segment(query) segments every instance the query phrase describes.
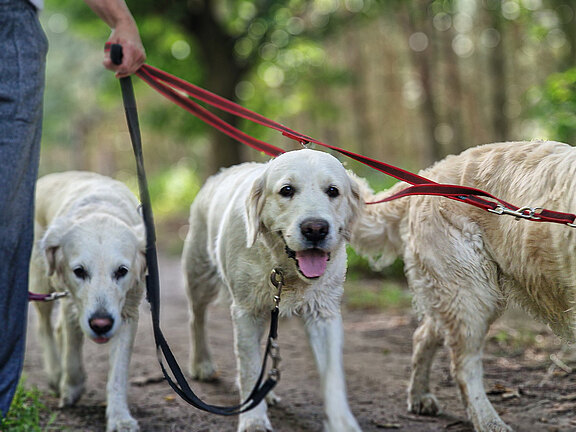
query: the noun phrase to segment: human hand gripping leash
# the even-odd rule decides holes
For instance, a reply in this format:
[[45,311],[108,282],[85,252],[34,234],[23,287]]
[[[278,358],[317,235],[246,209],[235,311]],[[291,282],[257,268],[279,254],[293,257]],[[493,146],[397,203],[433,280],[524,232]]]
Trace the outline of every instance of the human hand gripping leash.
[[[174,391],[184,400],[196,408],[215,414],[227,416],[237,415],[255,408],[276,385],[280,377],[278,366],[280,360],[277,342],[277,335],[280,293],[283,282],[281,273],[272,272],[276,275],[271,281],[279,290],[271,314],[270,330],[260,375],[251,393],[245,401],[235,406],[223,406],[211,405],[204,402],[193,392],[188,383],[161,330],[159,313],[160,309],[159,276],[157,254],[155,243],[155,231],[151,204],[144,167],[141,139],[136,105],[132,83],[130,77],[120,78],[120,82],[127,121],[136,161],[138,180],[143,217],[146,230],[146,260],[148,271],[146,278],[147,299],[150,304],[154,334],[159,362],[165,378]],[[111,60],[116,64],[122,64],[122,46],[113,44],[106,47],[110,49]],[[265,374],[268,356],[272,359],[272,367],[269,372],[266,381],[262,382]],[[164,364],[163,358],[174,377],[170,376]]]

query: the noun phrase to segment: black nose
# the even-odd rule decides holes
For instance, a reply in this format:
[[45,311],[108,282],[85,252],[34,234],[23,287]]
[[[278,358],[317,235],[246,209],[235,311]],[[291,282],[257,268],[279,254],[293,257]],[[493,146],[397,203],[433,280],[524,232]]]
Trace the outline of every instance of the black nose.
[[312,242],[317,242],[322,240],[328,235],[329,231],[329,226],[328,222],[322,219],[310,218],[303,221],[300,226],[301,232],[306,239]]
[[101,313],[96,313],[90,318],[89,323],[90,328],[98,335],[103,335],[110,331],[114,324],[114,320],[109,314]]

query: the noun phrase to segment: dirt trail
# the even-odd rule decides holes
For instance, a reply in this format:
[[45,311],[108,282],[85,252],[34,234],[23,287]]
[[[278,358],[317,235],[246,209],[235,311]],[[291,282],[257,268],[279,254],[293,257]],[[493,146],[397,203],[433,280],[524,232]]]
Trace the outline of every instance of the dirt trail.
[[[344,358],[351,408],[365,432],[392,430],[411,432],[438,431],[467,432],[474,430],[467,421],[453,381],[450,377],[448,355],[442,350],[434,364],[432,387],[439,399],[445,413],[439,417],[422,417],[406,413],[406,388],[409,375],[411,336],[416,324],[410,310],[382,313],[373,313],[362,311],[344,311],[345,345]],[[550,364],[549,355],[559,351],[559,342],[544,328],[518,314],[508,314],[492,332],[485,357],[486,388],[491,394],[490,398],[505,421],[519,431],[576,431],[576,371],[570,374],[557,370],[544,381]],[[148,304],[144,301],[131,369],[131,384],[129,394],[132,414],[139,422],[143,432],[185,431],[198,432],[235,432],[237,419],[210,415],[194,409],[181,400],[161,378],[152,336]],[[282,379],[275,392],[282,398],[280,405],[270,408],[270,418],[277,432],[314,432],[322,430],[322,403],[320,399],[319,380],[303,327],[297,319],[280,321],[279,331],[282,359]],[[57,410],[57,399],[49,395],[42,369],[40,351],[35,332],[35,314],[32,306],[25,369],[28,385],[35,385],[48,394],[44,400],[50,410],[58,413],[53,430],[101,432],[105,430],[105,385],[108,366],[108,347],[87,342],[84,354],[88,376],[87,391],[75,408]],[[162,295],[161,321],[163,330],[183,369],[187,369],[189,337],[187,304],[178,259],[163,259],[161,263]],[[220,381],[214,384],[191,382],[193,389],[211,404],[237,404],[231,325],[227,307],[221,304],[212,308],[210,337],[214,356],[220,371]]]

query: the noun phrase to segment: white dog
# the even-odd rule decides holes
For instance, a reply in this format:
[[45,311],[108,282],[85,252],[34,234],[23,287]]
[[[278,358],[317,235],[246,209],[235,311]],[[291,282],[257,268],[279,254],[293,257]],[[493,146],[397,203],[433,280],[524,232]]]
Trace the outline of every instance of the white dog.
[[[379,255],[384,264],[399,255],[404,259],[406,274],[422,321],[414,336],[411,378],[408,393],[409,410],[416,413],[432,415],[439,412],[438,402],[430,391],[429,374],[434,354],[444,340],[451,353],[451,367],[469,416],[477,431],[507,431],[511,430],[500,418],[488,400],[483,385],[482,353],[486,334],[491,324],[511,301],[521,305],[537,319],[547,323],[556,334],[569,341],[574,341],[576,272],[576,230],[568,226],[552,223],[518,220],[510,216],[498,216],[467,204],[440,197],[416,196],[385,203],[366,206],[352,235],[352,245],[362,252]],[[472,148],[456,156],[450,156],[422,172],[423,176],[436,182],[463,185],[482,189],[508,202],[521,206],[539,207],[569,213],[576,213],[576,149],[566,144],[536,141],[492,144]],[[368,202],[383,198],[407,186],[401,183],[374,196],[367,188],[362,191],[363,198]]]
[[110,368],[107,387],[107,431],[139,431],[137,422],[131,417],[127,402],[127,384],[129,364],[138,321],[138,309],[144,289],[145,257],[144,231],[142,219],[138,211],[139,202],[125,185],[108,177],[86,172],[67,172],[47,175],[37,181],[35,225],[35,242],[30,273],[31,290],[43,293],[67,290],[71,296],[60,300],[58,321],[54,330],[51,321],[52,303],[35,303],[39,313],[39,337],[44,350],[44,362],[50,385],[59,395],[61,408],[75,404],[84,391],[85,373],[82,362],[82,349],[83,335],[100,344],[110,341]]
[[[185,244],[183,259],[192,318],[191,325],[192,335],[191,374],[198,379],[211,379],[215,372],[207,345],[205,315],[206,307],[216,297],[220,287],[226,287],[232,301],[231,310],[235,336],[235,349],[238,365],[241,400],[247,397],[255,382],[261,366],[260,343],[276,292],[269,282],[271,270],[278,268],[283,272],[285,283],[280,305],[281,315],[299,315],[303,318],[320,374],[325,403],[325,430],[330,431],[358,431],[359,427],[348,406],[342,360],[343,335],[340,308],[346,269],[345,243],[359,207],[358,186],[337,159],[327,153],[304,149],[283,154],[266,164],[248,163],[227,169],[209,179],[191,206],[190,229]],[[238,431],[272,431],[267,414],[266,402],[262,402],[258,407],[240,416]]]

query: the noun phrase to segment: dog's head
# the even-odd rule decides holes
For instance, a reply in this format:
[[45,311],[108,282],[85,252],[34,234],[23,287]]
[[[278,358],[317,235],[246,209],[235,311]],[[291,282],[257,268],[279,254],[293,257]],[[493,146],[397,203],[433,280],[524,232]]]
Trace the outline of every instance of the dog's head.
[[49,276],[53,277],[59,289],[68,290],[77,308],[80,327],[88,337],[98,343],[105,343],[115,335],[122,321],[123,315],[131,308],[137,308],[141,293],[141,283],[145,275],[145,250],[143,228],[136,230],[118,219],[105,215],[91,215],[78,220],[56,220],[49,228],[40,242],[40,247],[44,254]]
[[324,152],[305,149],[286,153],[269,162],[264,173],[254,184],[248,200],[247,209],[247,229],[248,247],[252,246],[260,233],[267,232],[278,236],[283,242],[286,254],[293,259],[301,277],[309,280],[322,276],[326,270],[331,253],[342,246],[348,238],[351,226],[359,210],[360,202],[358,187],[354,180],[336,158]]

